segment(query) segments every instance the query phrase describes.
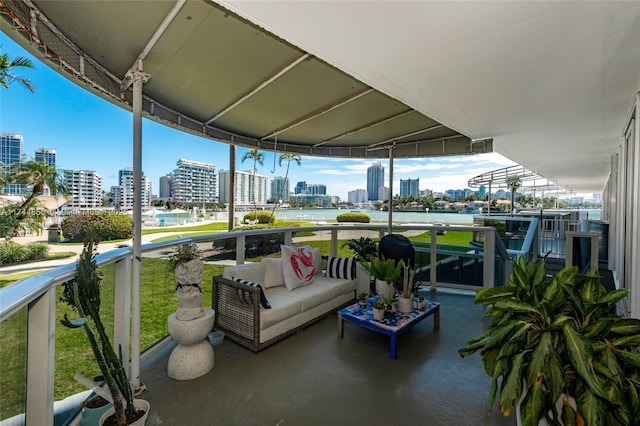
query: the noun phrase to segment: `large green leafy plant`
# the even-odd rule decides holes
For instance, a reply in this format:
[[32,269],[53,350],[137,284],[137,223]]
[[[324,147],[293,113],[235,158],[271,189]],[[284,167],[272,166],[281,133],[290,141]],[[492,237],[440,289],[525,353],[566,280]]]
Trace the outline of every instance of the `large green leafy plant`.
[[[485,371],[491,378],[488,416],[497,397],[503,416],[508,416],[522,398],[520,409],[522,425],[538,425],[539,419],[545,419],[550,425],[575,424],[583,420],[586,425],[640,425],[640,320],[621,317],[615,313],[616,304],[627,295],[627,290],[606,291],[595,268],[586,275],[579,274],[576,266],[560,270],[550,281],[546,279],[544,259],[536,262],[526,262],[522,257],[514,267],[511,279],[506,286],[478,290],[475,300],[476,304],[489,305],[485,315],[491,317],[490,326],[484,334],[470,341],[458,352],[464,357],[479,351]],[[577,411],[569,403],[570,397],[575,398]],[[560,411],[555,407],[558,401],[562,402]]]

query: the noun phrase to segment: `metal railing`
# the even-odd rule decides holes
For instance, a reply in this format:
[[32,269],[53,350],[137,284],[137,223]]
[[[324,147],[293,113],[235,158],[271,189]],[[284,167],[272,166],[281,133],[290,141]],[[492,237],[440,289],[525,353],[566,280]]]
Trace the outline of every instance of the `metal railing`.
[[[20,424],[33,425],[54,424],[54,369],[56,314],[56,288],[75,276],[75,262],[16,282],[0,291],[0,326],[6,321],[26,309],[26,332],[27,336],[26,359],[26,395],[24,399],[24,423],[18,419],[21,415],[0,422],[0,424]],[[327,225],[318,226],[283,228],[273,228],[230,232],[174,239],[169,241],[142,245],[143,257],[163,257],[178,244],[191,243],[211,247],[222,240],[235,240],[235,247],[245,247],[248,237],[281,233],[284,244],[291,244],[295,233],[328,231],[330,243],[329,252],[322,255],[336,256],[338,252],[338,242],[341,234],[350,233],[349,240],[356,234],[376,234],[381,238],[387,231],[387,225]],[[134,348],[140,348],[140,342],[132,342],[132,336],[140,335],[140,330],[130,331],[132,318],[141,312],[131,312],[131,266],[132,248],[126,247],[95,256],[99,269],[113,264],[113,345],[122,345],[122,353],[127,354]],[[438,231],[482,233],[484,242],[481,254],[483,262],[482,280],[484,287],[493,286],[495,279],[495,260],[497,255],[506,264],[503,273],[505,282],[510,272],[510,261],[508,253],[498,238],[494,227],[459,226],[399,225],[393,227],[394,232],[401,232],[410,230],[431,231],[431,245],[436,248]],[[430,277],[431,287],[448,285],[438,281],[437,270],[438,254],[436,249],[430,253],[430,266],[434,272]],[[142,350],[145,356],[150,356],[154,351],[170,342],[168,334],[149,350]],[[235,263],[245,263],[245,250],[235,250]],[[140,371],[128,371],[134,384],[140,386]],[[131,352],[131,359],[138,358],[130,365],[140,365],[141,353]],[[479,288],[472,285],[467,288]]]

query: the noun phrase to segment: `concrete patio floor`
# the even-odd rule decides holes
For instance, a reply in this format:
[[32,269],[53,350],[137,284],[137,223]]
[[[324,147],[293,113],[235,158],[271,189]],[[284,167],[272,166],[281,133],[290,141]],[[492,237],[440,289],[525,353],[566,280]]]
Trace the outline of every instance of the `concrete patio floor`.
[[346,322],[344,339],[337,336],[337,314],[332,315],[294,335],[256,354],[226,339],[221,345],[215,346],[215,368],[207,374],[194,380],[176,381],[168,378],[166,370],[168,357],[173,344],[143,364],[142,380],[149,390],[141,397],[151,402],[151,411],[147,425],[423,425],[516,425],[515,417],[502,418],[495,404],[489,421],[485,421],[490,380],[484,372],[478,355],[462,359],[456,351],[468,341],[483,332],[488,323],[482,315],[482,306],[473,306],[473,294],[439,289],[430,296],[441,303],[441,322],[439,330],[434,330],[432,316],[399,338],[398,360],[389,358],[389,338]]

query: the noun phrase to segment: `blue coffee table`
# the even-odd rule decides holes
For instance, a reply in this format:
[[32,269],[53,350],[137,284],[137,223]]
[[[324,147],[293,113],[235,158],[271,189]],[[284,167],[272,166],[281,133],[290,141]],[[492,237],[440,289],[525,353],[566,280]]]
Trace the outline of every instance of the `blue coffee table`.
[[374,319],[372,309],[370,303],[372,299],[369,298],[366,309],[361,308],[358,303],[346,307],[338,311],[338,334],[341,339],[344,334],[344,321],[350,322],[378,333],[386,335],[390,337],[390,357],[397,360],[398,344],[398,337],[408,331],[414,326],[431,315],[433,314],[434,320],[434,329],[439,329],[440,314],[440,305],[438,302],[428,301],[425,309],[415,309],[408,313],[385,314],[385,318],[379,321]]

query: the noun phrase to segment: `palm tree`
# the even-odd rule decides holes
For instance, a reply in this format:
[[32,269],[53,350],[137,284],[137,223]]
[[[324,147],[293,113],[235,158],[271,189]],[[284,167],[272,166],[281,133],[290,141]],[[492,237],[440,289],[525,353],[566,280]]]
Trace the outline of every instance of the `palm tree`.
[[514,199],[516,190],[521,186],[521,181],[519,176],[515,175],[512,175],[507,177],[506,182],[509,189],[511,193],[511,215],[513,215],[514,211]]
[[[285,175],[285,182],[288,182],[288,176],[291,162],[294,161],[299,167],[301,163],[301,158],[298,154],[282,153],[279,158],[279,164],[282,168],[282,163],[286,160],[287,164]],[[278,196],[274,200],[274,206],[271,213],[272,221],[273,217],[277,204],[277,200],[282,199],[283,191],[285,186],[283,185],[280,189]]]
[[36,197],[43,192],[45,186],[48,186],[52,195],[68,195],[68,190],[66,182],[63,174],[58,171],[55,167],[50,165],[45,162],[38,161],[29,157],[26,161],[18,165],[15,172],[11,174],[7,177],[8,182],[17,183],[22,183],[28,185],[33,185],[32,191],[23,202],[16,206],[8,215],[13,222],[13,233],[17,232],[20,228],[22,222],[26,220],[38,210],[39,203]]
[[256,164],[263,165],[264,158],[264,154],[257,149],[258,148],[254,148],[249,151],[242,157],[241,161],[243,164],[245,160],[249,159],[253,159],[253,169],[252,180],[250,188],[250,194],[249,199],[251,203],[251,196],[253,191],[253,196],[254,210],[257,219],[257,205],[255,195],[255,186]]
[[16,82],[22,85],[34,94],[36,91],[29,78],[19,76],[12,73],[14,69],[21,67],[26,68],[35,69],[34,64],[27,58],[21,57],[17,57],[12,60],[9,58],[7,53],[0,55],[0,85],[7,90],[12,83]]

